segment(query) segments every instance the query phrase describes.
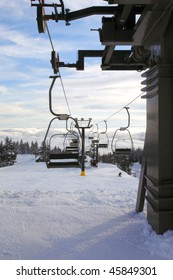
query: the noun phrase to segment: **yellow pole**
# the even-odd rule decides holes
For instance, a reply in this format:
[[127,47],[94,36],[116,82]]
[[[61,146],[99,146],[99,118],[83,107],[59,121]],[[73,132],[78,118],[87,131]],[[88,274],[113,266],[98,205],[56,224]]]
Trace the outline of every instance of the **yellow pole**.
[[81,176],[86,176],[86,175],[85,171],[81,171],[80,177]]

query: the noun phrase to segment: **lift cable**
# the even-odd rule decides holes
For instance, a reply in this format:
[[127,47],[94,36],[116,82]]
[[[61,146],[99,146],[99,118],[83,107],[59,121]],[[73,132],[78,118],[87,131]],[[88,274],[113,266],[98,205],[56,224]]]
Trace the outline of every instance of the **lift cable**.
[[68,100],[64,86],[63,81],[59,70],[59,75],[62,87],[64,95],[68,109],[70,116],[71,114],[71,112]]
[[[65,99],[67,107],[68,107],[69,114],[71,115],[71,112],[67,96],[63,82],[61,74],[59,69],[58,68],[58,72],[61,84]],[[45,24],[48,36],[51,46],[53,52],[55,52],[55,50],[52,38],[50,32],[47,22],[45,20]],[[44,0],[39,0],[40,5],[42,5],[44,2]]]
[[[44,21],[44,22],[48,35],[52,50],[55,51],[53,43],[50,32],[48,25],[46,21]],[[39,0],[39,4],[41,5],[44,4],[44,0]]]
[[135,101],[140,97],[143,95],[143,91],[141,94],[136,97],[127,104],[112,114],[108,117],[102,121],[101,120],[98,124],[102,123],[108,120],[114,116],[115,115],[122,111],[123,109],[127,107]]
[[[106,121],[113,117],[115,115],[122,111],[125,107],[127,107],[131,104],[141,96],[144,94],[142,93],[139,95],[127,104],[108,117],[102,121],[100,121],[97,125]],[[66,102],[69,112],[70,116],[71,115],[71,111],[69,105],[68,100],[64,86],[61,75],[59,68],[58,70],[60,79],[64,95]],[[45,24],[49,39],[51,45],[52,51],[56,51],[55,50],[53,42],[47,22],[45,20]],[[44,2],[44,0],[39,0],[40,5],[42,5]]]

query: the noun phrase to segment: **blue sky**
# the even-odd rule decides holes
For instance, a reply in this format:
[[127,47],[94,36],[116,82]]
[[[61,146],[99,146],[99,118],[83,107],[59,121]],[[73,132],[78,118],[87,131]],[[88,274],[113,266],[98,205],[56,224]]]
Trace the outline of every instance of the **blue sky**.
[[[53,74],[50,62],[51,48],[47,34],[39,34],[37,30],[36,17],[36,9],[30,5],[30,0],[9,0],[11,1],[1,0],[0,5],[1,14],[0,23],[0,94],[0,137],[2,138],[8,134],[13,137],[42,137],[43,133],[52,117],[48,107],[48,92],[51,81],[48,77]],[[85,71],[77,71],[73,69],[62,68],[60,69],[72,116],[79,118],[93,118],[93,124],[99,123],[99,129],[102,130],[104,125],[103,121],[128,103],[141,93],[141,73],[135,72],[100,71],[101,59],[87,59]],[[73,63],[77,61],[77,49],[105,49],[100,43],[98,33],[89,31],[92,28],[101,28],[101,16],[93,16],[85,19],[71,22],[71,25],[67,27],[64,22],[48,22],[49,27],[55,49],[60,54],[60,60],[69,63]],[[130,106],[131,120],[131,131],[137,133],[144,132],[146,123],[145,100],[139,98]],[[99,0],[95,1],[91,0],[64,0],[65,7],[74,10],[95,5],[108,5],[105,1]],[[54,91],[54,102],[55,110],[62,113],[68,113],[61,87],[60,81],[58,79]],[[122,110],[121,112],[108,120],[108,127],[111,132],[127,123],[126,112]],[[47,0],[47,4],[53,1]]]

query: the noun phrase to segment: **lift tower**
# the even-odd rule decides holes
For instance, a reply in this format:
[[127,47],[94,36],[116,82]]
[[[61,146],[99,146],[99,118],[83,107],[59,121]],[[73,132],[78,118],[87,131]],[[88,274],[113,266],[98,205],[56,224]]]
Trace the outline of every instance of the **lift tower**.
[[[67,63],[58,61],[54,61],[57,67],[72,67],[78,70],[84,70],[85,57],[101,57],[101,69],[105,71],[112,70],[136,70],[147,71],[141,75],[144,77],[143,86],[144,97],[147,101],[147,126],[145,144],[145,150],[141,175],[138,192],[136,207],[137,212],[143,211],[145,197],[147,201],[147,218],[152,227],[156,232],[161,234],[170,229],[173,229],[173,130],[172,126],[173,122],[173,53],[172,49],[173,41],[173,0],[103,0],[104,6],[95,6],[72,12],[65,8],[62,0],[57,5],[52,4],[53,13],[47,15],[45,1],[37,0],[39,1],[32,1],[32,5],[37,7],[37,20],[39,32],[44,32],[44,26],[46,21],[51,20],[57,21],[64,20],[68,26],[74,20],[93,15],[103,15],[102,20],[102,26],[98,30],[100,42],[104,50],[78,50],[78,60],[73,63]],[[116,46],[131,46],[130,50],[116,49]]]

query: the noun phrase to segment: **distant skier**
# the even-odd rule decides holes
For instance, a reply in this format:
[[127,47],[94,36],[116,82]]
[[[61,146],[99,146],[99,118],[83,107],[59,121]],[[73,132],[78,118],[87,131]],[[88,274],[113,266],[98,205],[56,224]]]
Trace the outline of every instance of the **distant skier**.
[[118,177],[121,177],[122,173],[120,172],[119,171]]

